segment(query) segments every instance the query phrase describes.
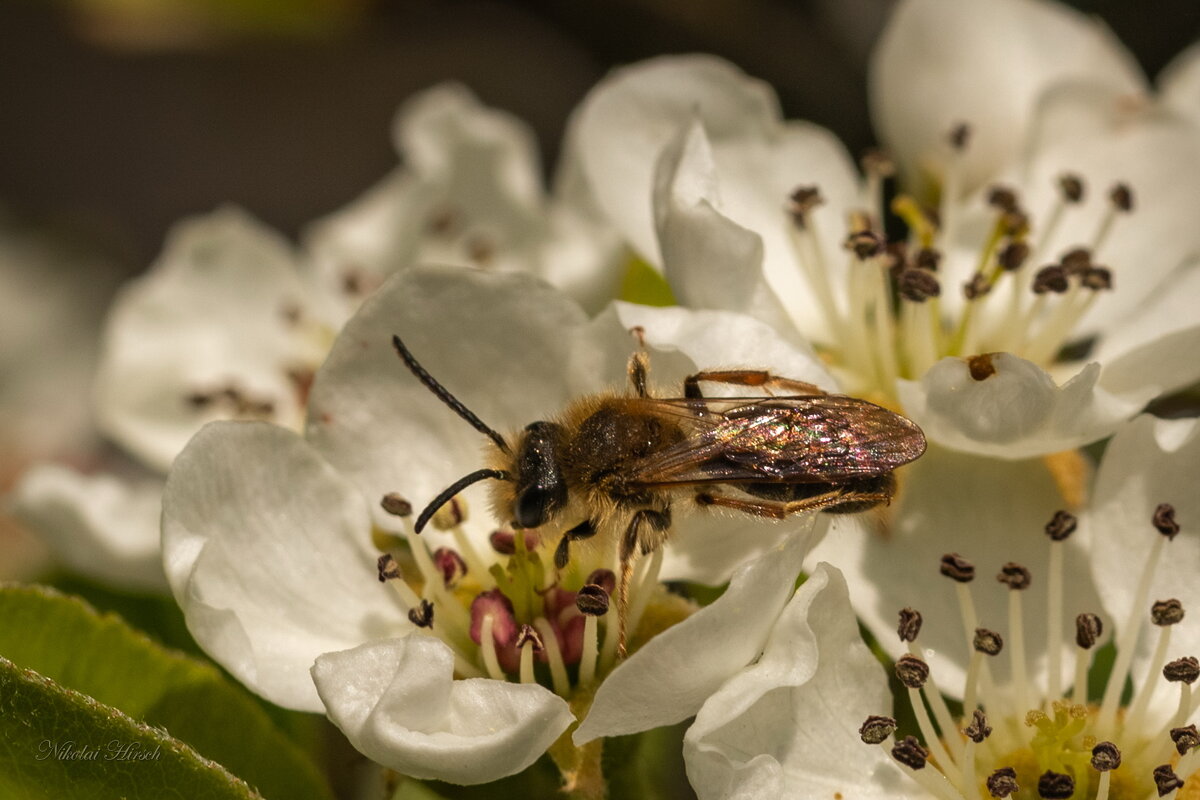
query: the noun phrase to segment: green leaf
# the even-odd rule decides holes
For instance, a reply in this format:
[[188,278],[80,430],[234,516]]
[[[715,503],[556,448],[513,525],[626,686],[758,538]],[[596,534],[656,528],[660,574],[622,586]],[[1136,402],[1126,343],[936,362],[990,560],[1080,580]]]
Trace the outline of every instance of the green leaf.
[[205,759],[183,743],[85,695],[67,689],[31,670],[23,669],[0,656],[0,790],[0,796],[38,800],[174,800],[255,800],[261,796],[219,765]]
[[[333,794],[309,758],[281,731],[254,698],[210,664],[162,648],[112,614],[100,614],[85,603],[44,587],[0,585],[0,656],[148,724],[162,728],[248,782],[269,800],[331,800]],[[90,734],[84,740],[100,745]],[[64,737],[47,734],[52,741]]]

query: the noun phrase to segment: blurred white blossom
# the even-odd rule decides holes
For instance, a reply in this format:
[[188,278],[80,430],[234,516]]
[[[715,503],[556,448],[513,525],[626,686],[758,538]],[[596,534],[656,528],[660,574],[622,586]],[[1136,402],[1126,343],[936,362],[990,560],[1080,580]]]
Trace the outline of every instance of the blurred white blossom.
[[[312,377],[344,321],[390,273],[421,263],[470,264],[497,271],[528,271],[560,285],[594,310],[616,292],[622,278],[616,237],[604,227],[588,221],[567,191],[550,198],[544,192],[532,134],[518,119],[481,105],[464,87],[443,84],[410,100],[397,115],[394,135],[405,164],[347,208],[313,225],[300,249],[240,209],[226,208],[176,224],[151,270],[125,287],[108,313],[92,407],[101,432],[133,456],[149,473],[132,484],[123,475],[73,474],[53,466],[31,468],[12,499],[17,514],[73,568],[111,582],[160,587],[157,505],[146,500],[186,442],[207,422],[220,419],[259,419],[299,430]],[[78,389],[68,394],[78,400],[86,394]]]

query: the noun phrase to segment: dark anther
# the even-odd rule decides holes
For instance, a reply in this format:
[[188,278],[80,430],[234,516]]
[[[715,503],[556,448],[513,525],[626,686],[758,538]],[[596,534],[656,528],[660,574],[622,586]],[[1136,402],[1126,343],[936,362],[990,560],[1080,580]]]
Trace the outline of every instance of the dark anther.
[[957,553],[951,553],[943,556],[940,563],[940,571],[942,575],[948,577],[957,582],[966,583],[973,580],[975,573],[974,565],[969,561]]
[[801,228],[807,227],[807,214],[824,202],[817,187],[810,186],[808,187],[799,187],[793,191],[789,197],[788,210],[797,226]]
[[1026,261],[1030,253],[1030,247],[1025,241],[1013,241],[1006,246],[998,255],[998,262],[1001,268],[1007,271],[1014,271],[1020,268]]
[[903,655],[895,664],[895,673],[898,679],[907,687],[911,689],[919,689],[923,687],[929,676],[929,667],[923,660],[911,655]]
[[588,584],[600,586],[606,592],[610,595],[614,592],[616,584],[616,577],[614,571],[607,569],[596,569],[589,575],[585,581],[585,585]]
[[1076,642],[1079,647],[1086,650],[1094,646],[1103,632],[1102,622],[1097,615],[1090,613],[1081,613],[1076,618]]
[[1103,741],[1093,747],[1091,763],[1094,769],[1102,772],[1114,770],[1121,765],[1121,752],[1113,742]]
[[973,649],[986,655],[991,656],[996,656],[1003,650],[1003,639],[999,633],[985,628],[976,628],[973,640]]
[[1170,764],[1163,764],[1155,768],[1153,772],[1153,778],[1156,785],[1158,796],[1162,797],[1184,786],[1184,783],[1173,770]]
[[422,628],[428,628],[432,627],[434,615],[434,609],[432,604],[428,600],[422,599],[419,605],[409,610],[408,615],[409,621],[416,626]]
[[1110,189],[1109,197],[1116,210],[1123,212],[1129,212],[1133,209],[1134,199],[1132,189],[1126,184],[1122,183],[1118,183]]
[[492,532],[489,536],[489,543],[496,552],[502,555],[513,555],[515,552],[515,533],[511,531],[499,529]]
[[853,252],[858,259],[863,260],[876,256],[883,251],[884,241],[880,235],[868,230],[850,233],[843,244],[845,248]]
[[1019,788],[1016,778],[1016,771],[1011,767],[1005,767],[996,770],[987,778],[986,785],[991,796],[995,798],[1005,798],[1017,792]]
[[1170,503],[1162,503],[1157,506],[1152,517],[1152,522],[1155,528],[1162,534],[1172,540],[1180,532],[1180,526],[1175,519],[1175,509]]
[[1008,562],[1002,566],[1001,570],[996,577],[998,581],[1005,584],[1012,590],[1023,590],[1029,587],[1031,580],[1031,575],[1028,569],[1021,565],[1014,562]]
[[1176,624],[1184,619],[1184,610],[1181,603],[1178,599],[1172,598],[1167,600],[1155,602],[1152,606],[1151,613],[1151,621],[1158,626],[1168,626]]
[[576,605],[580,612],[586,615],[599,617],[607,613],[610,603],[610,594],[602,587],[595,584],[585,584],[576,595]]
[[963,284],[963,292],[966,299],[973,300],[987,295],[991,290],[991,282],[981,273],[975,273],[970,280]]
[[1003,212],[1009,212],[1019,209],[1016,193],[1009,187],[998,185],[994,185],[989,188],[987,194],[987,203],[991,206]]
[[1077,520],[1075,516],[1064,510],[1058,510],[1045,527],[1045,532],[1050,539],[1054,541],[1062,541],[1068,538],[1077,528]]
[[1066,271],[1068,275],[1082,275],[1092,267],[1091,256],[1091,250],[1081,247],[1074,248],[1064,253],[1060,260],[1060,264]]
[[495,243],[490,237],[480,234],[473,234],[467,240],[466,247],[469,258],[478,265],[485,266],[494,258],[497,248]]
[[385,582],[390,579],[396,579],[401,577],[401,573],[400,568],[394,557],[389,554],[384,554],[378,557],[377,563],[378,577],[380,582]]
[[950,145],[957,151],[963,151],[969,143],[971,132],[970,126],[966,123],[957,123],[950,131],[948,138]]
[[1058,182],[1064,201],[1071,203],[1078,203],[1082,201],[1084,194],[1084,185],[1082,179],[1078,176],[1071,173],[1060,175]]
[[1196,726],[1193,724],[1185,727],[1174,728],[1170,730],[1170,736],[1175,745],[1177,751],[1181,756],[1200,745],[1200,733],[1198,733]]
[[907,607],[900,610],[899,614],[898,635],[901,641],[910,642],[915,641],[921,629],[923,620],[921,615],[918,611]]
[[897,743],[891,751],[892,756],[900,763],[914,770],[925,768],[929,753],[914,736],[906,736],[903,740]]
[[1040,269],[1035,276],[1032,285],[1033,292],[1039,295],[1049,293],[1063,293],[1068,289],[1067,272],[1059,265],[1049,265]]
[[940,295],[940,283],[934,274],[927,269],[910,268],[902,271],[897,280],[897,290],[904,299],[914,302],[924,302],[929,299]]
[[867,744],[879,744],[886,740],[897,729],[897,721],[890,717],[873,715],[868,717],[860,727],[859,734],[862,741]]
[[996,369],[993,358],[995,354],[991,353],[985,353],[972,356],[967,359],[969,373],[972,379],[976,381],[983,381],[990,377],[996,373]]
[[215,400],[213,394],[198,391],[186,394],[185,400],[189,405],[196,409],[203,409]]
[[400,517],[406,517],[411,515],[413,510],[411,503],[406,500],[397,493],[391,492],[382,497],[380,504],[384,511],[392,515]]
[[1038,796],[1050,800],[1068,800],[1074,793],[1075,786],[1073,778],[1069,775],[1048,770],[1038,778]]
[[972,721],[967,728],[963,729],[963,733],[975,743],[980,744],[991,734],[992,728],[988,725],[986,716],[982,710],[975,709],[972,716]]
[[1096,291],[1112,290],[1113,286],[1113,279],[1111,270],[1104,267],[1092,267],[1082,274],[1081,282],[1084,287]]
[[1013,209],[1002,214],[1000,220],[1000,225],[1002,233],[1009,237],[1020,237],[1026,235],[1029,230],[1029,220],[1027,214],[1019,209]]
[[451,548],[440,547],[432,555],[432,560],[434,564],[442,573],[444,584],[449,587],[455,584],[467,571],[467,564],[461,555]]
[[873,175],[884,178],[893,176],[896,170],[895,163],[888,153],[878,148],[868,148],[861,157],[860,164],[864,173],[868,175]]
[[542,652],[544,648],[544,644],[540,635],[532,625],[522,623],[516,641],[516,647],[519,649],[531,643],[535,652]]
[[899,274],[904,270],[907,264],[907,244],[903,241],[894,241],[888,243],[885,248],[885,266],[890,276],[894,279],[898,279]]
[[1164,666],[1162,671],[1165,679],[1171,682],[1182,682],[1190,685],[1200,678],[1200,661],[1191,656],[1186,656],[1170,662]]
[[449,235],[459,222],[459,212],[451,207],[441,207],[429,215],[426,221],[426,228],[429,233],[442,236]]
[[931,248],[921,248],[916,253],[913,259],[914,266],[918,268],[936,272],[940,265],[942,257],[942,253],[938,250]]
[[[489,542],[494,551],[502,555],[512,556],[516,551],[516,533],[510,530],[499,529],[492,532],[489,537]],[[524,541],[527,552],[537,548],[537,534],[527,531],[524,535]]]

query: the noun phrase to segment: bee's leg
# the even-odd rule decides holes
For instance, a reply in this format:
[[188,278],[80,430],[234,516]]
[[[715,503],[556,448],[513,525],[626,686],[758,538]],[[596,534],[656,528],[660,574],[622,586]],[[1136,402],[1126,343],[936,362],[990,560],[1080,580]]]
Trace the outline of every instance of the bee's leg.
[[570,529],[565,532],[555,550],[554,559],[555,566],[560,570],[565,568],[569,562],[569,548],[570,542],[590,538],[597,533],[593,522],[589,519]]
[[[660,544],[671,524],[670,507],[661,510],[643,509],[635,513],[626,529],[619,546],[620,578],[618,589],[618,659],[624,659],[627,651],[627,626],[629,607],[629,594],[635,560],[639,554],[644,555],[654,551]],[[642,525],[647,527],[648,531],[643,531]]]
[[825,391],[812,384],[776,376],[765,370],[714,370],[701,372],[687,377],[684,382],[684,397],[690,399],[700,399],[704,397],[699,385],[703,381],[741,386],[762,387],[768,390],[773,389],[796,395],[826,395]]
[[649,368],[649,358],[645,348],[644,329],[639,326],[632,327],[629,332],[638,340],[638,348],[632,355],[629,361],[627,372],[631,386],[636,396],[642,398],[648,397],[647,380]]
[[752,515],[781,520],[792,514],[810,511],[834,511],[840,506],[852,504],[858,506],[858,510],[890,502],[892,496],[891,492],[868,492],[840,489],[835,489],[828,492],[794,501],[770,501],[750,500],[706,492],[697,493],[695,500],[699,505],[727,508]]

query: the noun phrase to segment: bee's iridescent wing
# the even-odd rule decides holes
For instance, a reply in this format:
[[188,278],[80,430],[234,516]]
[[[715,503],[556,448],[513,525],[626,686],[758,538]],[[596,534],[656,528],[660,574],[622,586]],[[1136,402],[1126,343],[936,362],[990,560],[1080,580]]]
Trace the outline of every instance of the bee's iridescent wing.
[[925,451],[925,439],[919,427],[906,418],[867,401],[840,395],[818,395],[744,398],[646,399],[654,413],[669,417],[689,432],[684,440],[631,464],[626,474],[629,484],[646,487],[706,483],[825,483],[881,475],[919,457]]

